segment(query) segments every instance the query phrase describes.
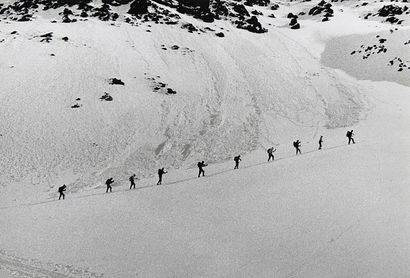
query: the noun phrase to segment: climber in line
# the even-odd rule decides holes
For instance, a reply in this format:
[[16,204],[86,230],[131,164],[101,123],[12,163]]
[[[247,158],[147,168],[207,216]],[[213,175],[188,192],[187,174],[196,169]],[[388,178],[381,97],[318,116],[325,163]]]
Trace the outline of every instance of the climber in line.
[[108,193],[108,191],[112,192],[112,188],[111,184],[115,182],[114,181],[113,178],[108,178],[110,179],[107,179],[105,183],[107,187],[106,189],[106,193]]
[[135,190],[135,183],[136,175],[135,173],[129,177],[130,185],[130,191],[133,187]]
[[62,197],[64,201],[65,197],[64,191],[66,191],[66,186],[64,183],[64,185],[58,188],[58,191],[60,195],[59,196],[59,201],[61,198]]
[[241,160],[241,156],[239,155],[235,157],[234,156],[235,165],[234,169],[238,169],[239,167],[239,163]]
[[157,183],[157,185],[161,185],[162,183],[162,177],[165,173],[166,174],[168,173],[163,169],[165,168],[160,168],[159,170],[158,168],[158,173],[159,179]]
[[301,154],[301,150],[300,149],[301,145],[301,141],[299,139],[293,142],[293,146],[295,147],[296,151],[296,156],[298,153]]
[[272,148],[267,149],[268,157],[268,163],[272,157],[272,161],[274,160],[274,156],[273,153],[277,150],[273,148],[275,147],[270,147]]
[[203,177],[205,173],[205,172],[203,168],[209,165],[204,163],[206,162],[202,161],[200,163],[199,161],[197,165],[199,169],[198,179],[201,175],[201,172]]
[[355,144],[355,142],[353,138],[354,135],[353,130],[349,130],[351,131],[347,131],[346,136],[347,138],[348,136],[348,143],[349,145],[352,141],[353,144]]

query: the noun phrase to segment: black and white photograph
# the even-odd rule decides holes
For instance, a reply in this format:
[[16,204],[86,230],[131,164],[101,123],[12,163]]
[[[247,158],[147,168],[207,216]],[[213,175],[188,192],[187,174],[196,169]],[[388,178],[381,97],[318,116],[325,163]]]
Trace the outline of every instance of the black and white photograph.
[[0,278],[410,278],[410,1],[404,0],[0,0]]

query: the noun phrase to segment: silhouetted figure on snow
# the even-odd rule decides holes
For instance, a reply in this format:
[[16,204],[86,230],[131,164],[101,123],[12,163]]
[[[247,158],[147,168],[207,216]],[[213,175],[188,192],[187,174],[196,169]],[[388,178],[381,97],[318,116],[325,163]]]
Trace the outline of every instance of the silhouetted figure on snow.
[[277,150],[273,148],[275,147],[270,147],[272,148],[267,149],[268,157],[268,163],[272,157],[272,161],[274,160],[274,156],[273,153]]
[[239,167],[239,163],[241,160],[241,158],[239,154],[238,156],[234,157],[235,165],[234,169],[238,169]]
[[59,196],[59,201],[61,198],[62,197],[64,201],[65,197],[64,191],[66,191],[66,186],[64,183],[64,185],[58,188],[58,191],[60,195]]
[[130,185],[130,189],[134,188],[135,190],[135,181],[136,175],[134,174],[129,177]]
[[318,150],[321,150],[322,149],[323,137],[324,136],[320,136],[319,142],[319,146]]
[[167,173],[164,169],[165,168],[160,168],[159,170],[158,168],[158,173],[159,179],[157,183],[157,185],[161,185],[162,183],[162,176]]
[[203,160],[202,162],[198,162],[197,167],[198,165],[199,170],[198,179],[201,175],[201,172],[203,177],[205,173],[203,167],[209,166],[207,165],[209,164],[205,164]]
[[293,146],[295,147],[296,151],[296,156],[298,153],[301,154],[301,150],[300,149],[301,145],[301,141],[299,140],[297,140],[293,142]]
[[353,138],[354,134],[352,129],[351,131],[347,131],[346,136],[347,138],[348,136],[349,141],[348,139],[348,143],[349,145],[352,141],[354,145],[355,143],[355,142]]
[[108,178],[110,179],[107,179],[105,183],[107,187],[106,189],[106,193],[108,193],[108,191],[112,192],[112,188],[111,184],[115,182],[114,181],[113,178]]

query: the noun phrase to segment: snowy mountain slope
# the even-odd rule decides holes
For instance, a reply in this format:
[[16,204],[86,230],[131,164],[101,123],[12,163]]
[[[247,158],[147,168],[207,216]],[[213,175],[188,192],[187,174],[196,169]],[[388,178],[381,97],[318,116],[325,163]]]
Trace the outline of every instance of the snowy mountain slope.
[[[75,266],[80,269],[89,269],[89,273],[104,273],[106,277],[339,277],[406,277],[410,271],[407,261],[410,250],[408,235],[409,162],[410,154],[407,104],[410,96],[406,87],[389,85],[395,97],[387,96],[380,88],[384,84],[373,84],[377,86],[370,96],[379,103],[376,109],[356,127],[356,145],[348,146],[343,137],[344,129],[333,130],[326,134],[324,151],[315,151],[316,144],[305,144],[302,150],[305,154],[296,157],[290,152],[281,152],[273,163],[266,163],[264,153],[254,157],[246,155],[238,170],[234,170],[231,162],[210,165],[206,170],[206,177],[198,179],[196,169],[170,172],[163,186],[152,186],[154,179],[141,181],[138,185],[139,190],[129,191],[126,184],[115,187],[113,194],[104,194],[102,188],[88,193],[72,194],[63,202],[53,201],[15,208],[2,209],[2,224],[0,228],[3,249],[14,250],[15,259],[27,257],[43,262],[40,266],[51,262]],[[55,269],[55,278],[59,272],[77,278],[76,274]],[[390,136],[379,137],[381,131]]]
[[[55,9],[19,14],[35,14],[30,22],[17,22],[9,17],[0,20],[0,149],[1,184],[0,193],[0,277],[316,277],[407,277],[409,272],[408,215],[410,143],[409,89],[406,85],[408,70],[398,71],[387,65],[382,55],[374,55],[365,60],[350,53],[362,44],[371,45],[376,35],[397,28],[387,39],[388,55],[408,57],[403,40],[409,30],[396,24],[382,23],[383,17],[362,18],[366,11],[376,11],[382,3],[355,8],[357,0],[331,4],[335,15],[323,23],[324,12],[315,16],[299,14],[321,4],[315,1],[282,3],[276,11],[271,6],[246,8],[264,12],[256,17],[268,32],[259,35],[236,27],[235,16],[209,23],[165,6],[180,17],[177,25],[162,24],[133,18],[133,23],[125,23],[130,4],[110,7],[121,15],[118,20],[105,22],[92,15],[82,22],[79,15],[69,16],[78,22],[61,23],[64,6]],[[162,186],[156,187],[155,171],[160,165],[169,169]],[[135,172],[142,178],[134,191],[128,191],[128,175]],[[197,160],[209,161],[205,178],[197,179]],[[57,185],[68,183],[67,200],[57,201]],[[266,163],[266,147],[274,145],[277,149],[275,163]],[[346,129],[355,129],[357,145],[346,146]],[[299,15],[300,30],[290,30],[289,12]],[[114,193],[105,195],[103,181],[114,176]],[[301,138],[303,155],[295,157],[292,142]],[[232,156],[241,153],[243,158],[240,169],[233,171]],[[363,78],[354,73],[369,69],[370,62],[379,67]],[[203,31],[190,33],[181,26],[189,22]],[[319,135],[324,135],[324,150],[316,152]],[[111,85],[111,78],[119,78],[125,85]],[[354,78],[383,81],[359,81]],[[214,35],[221,30],[225,37]],[[344,43],[345,50],[334,42]],[[277,18],[267,17],[272,12]]]
[[[1,148],[10,152],[2,152],[3,184],[34,179],[43,184],[54,185],[62,171],[72,170],[73,175],[68,182],[75,182],[75,187],[89,186],[109,175],[122,176],[134,171],[143,176],[154,172],[158,166],[179,166],[183,163],[203,158],[212,161],[230,159],[234,154],[254,150],[259,143],[288,141],[301,132],[299,125],[308,126],[305,132],[310,133],[311,128],[347,126],[357,122],[366,104],[354,86],[341,81],[334,71],[321,67],[319,61],[298,45],[280,33],[272,32],[263,37],[223,25],[225,29],[231,28],[224,39],[206,35],[185,34],[177,27],[153,26],[150,32],[127,25],[113,26],[93,20],[70,24],[55,24],[39,19],[28,23],[5,24],[1,35],[5,40],[2,44],[2,61],[1,76],[8,81],[1,84],[2,100],[2,133]],[[153,94],[153,77],[177,91],[176,95]],[[109,85],[108,79],[113,77],[120,78],[126,85]],[[53,31],[51,42],[45,43],[38,36]],[[113,98],[113,102],[104,102],[99,99],[107,91]],[[71,108],[79,97],[80,108]],[[170,50],[171,45],[179,45],[179,50]],[[67,42],[62,41],[63,36],[69,38]],[[17,29],[18,35],[9,33]]]

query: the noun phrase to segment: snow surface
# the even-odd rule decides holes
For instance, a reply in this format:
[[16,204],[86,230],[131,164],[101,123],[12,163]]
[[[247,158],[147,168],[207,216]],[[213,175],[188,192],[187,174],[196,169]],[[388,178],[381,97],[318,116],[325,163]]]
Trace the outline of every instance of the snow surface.
[[[354,73],[367,66],[358,60],[351,63],[351,71],[347,70],[348,64],[334,62],[346,59],[353,48],[342,53],[333,40],[346,46],[369,41],[376,32],[388,30],[385,24],[363,21],[345,32],[337,33],[349,18],[357,17],[354,10],[346,7],[343,15],[327,23],[302,20],[302,30],[271,27],[268,33],[261,35],[235,29],[227,23],[214,23],[228,31],[223,39],[208,34],[192,35],[170,26],[153,25],[149,34],[144,28],[92,21],[70,24],[51,24],[46,16],[27,23],[0,22],[0,75],[4,81],[0,83],[0,136],[2,186],[0,190],[0,277],[167,277],[409,277],[410,191],[410,125],[408,73],[389,73],[385,66],[385,80],[379,71],[370,71],[364,79]],[[175,96],[152,92],[152,82],[145,77],[157,77],[178,92]],[[164,165],[169,171],[162,186],[152,186],[156,183],[155,170]],[[402,35],[388,37],[396,55],[408,56],[397,44],[402,43]],[[65,201],[56,201],[56,188],[63,183],[69,184],[69,191]],[[210,162],[204,178],[198,179],[195,164],[199,160]],[[141,179],[133,191],[128,190],[127,175],[135,171]],[[116,181],[111,194],[105,194],[102,182],[112,175]],[[354,129],[357,144],[348,146],[345,135],[347,129]],[[296,139],[302,140],[302,156],[295,156],[291,142]],[[277,148],[274,162],[268,163],[265,148],[273,145]],[[241,153],[243,158],[239,170],[233,170],[232,156]],[[54,36],[50,43],[41,43],[37,36],[52,31]],[[120,78],[126,85],[108,85],[108,78]],[[99,101],[105,91],[115,98],[112,102]],[[317,152],[317,142],[320,135],[324,135],[324,149]],[[328,61],[324,57],[330,54],[341,54],[336,60]],[[79,96],[81,108],[70,108]],[[177,52],[169,49],[175,44],[181,47]],[[409,34],[405,26],[398,34]],[[284,20],[271,19],[279,26]],[[69,36],[68,43],[60,39]],[[19,35],[9,34],[16,29]]]
[[[62,182],[70,183],[70,188],[92,186],[106,180],[107,176],[125,176],[135,171],[141,176],[151,175],[160,165],[177,167],[203,159],[211,162],[230,159],[239,152],[248,152],[258,147],[258,143],[285,142],[305,133],[313,138],[315,130],[327,126],[333,128],[357,123],[367,105],[354,85],[340,79],[334,70],[323,67],[305,48],[281,32],[271,32],[267,37],[231,28],[224,40],[207,34],[199,36],[187,34],[176,27],[152,26],[152,33],[126,24],[115,26],[94,21],[72,24],[55,24],[39,19],[33,22],[16,24],[5,24],[2,33],[6,40],[2,45],[1,76],[7,81],[0,85],[2,105],[1,113],[3,120],[0,127],[2,131],[1,148],[10,151],[1,153],[2,183],[7,185],[11,182],[39,183],[55,191],[54,186]],[[179,93],[167,96],[152,93],[151,82],[145,78],[154,76]],[[187,47],[194,51],[184,55],[180,51],[162,50],[160,44]],[[52,31],[55,38],[49,43],[41,43],[37,36]],[[108,78],[116,77],[125,82],[125,86],[108,85]],[[101,102],[99,98],[107,91],[115,98],[113,102]],[[69,108],[80,97],[82,107],[75,109]],[[15,29],[21,34],[15,38],[9,34]],[[67,43],[60,39],[65,36],[70,37]]]

